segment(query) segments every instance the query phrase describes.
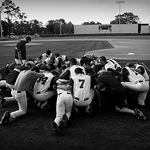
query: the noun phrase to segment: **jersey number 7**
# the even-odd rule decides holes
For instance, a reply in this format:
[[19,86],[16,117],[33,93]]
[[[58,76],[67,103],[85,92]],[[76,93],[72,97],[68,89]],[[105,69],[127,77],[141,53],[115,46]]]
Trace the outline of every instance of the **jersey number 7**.
[[79,78],[79,82],[82,84],[80,84],[80,88],[85,88],[83,87],[85,80],[81,79],[80,80]]

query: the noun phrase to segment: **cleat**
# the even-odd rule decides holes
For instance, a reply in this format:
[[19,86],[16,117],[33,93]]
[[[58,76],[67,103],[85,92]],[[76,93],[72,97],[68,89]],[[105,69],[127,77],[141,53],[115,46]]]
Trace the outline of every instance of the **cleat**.
[[54,131],[56,134],[57,135],[61,134],[60,133],[60,130],[57,124],[55,123],[57,122],[53,122],[52,125],[52,127]]
[[41,109],[45,109],[46,110],[50,109],[50,107],[48,103],[48,101],[44,102],[41,106]]
[[5,123],[10,121],[10,112],[6,111],[2,117],[0,123],[0,125],[5,124]]
[[66,128],[68,120],[69,120],[66,114],[64,114],[62,120],[60,122],[59,127],[62,129]]
[[137,108],[135,108],[134,112],[136,117],[137,117],[138,120],[146,121],[147,119],[144,115],[142,111],[141,111]]
[[90,105],[88,106],[87,107],[85,111],[87,113],[92,113],[92,109]]
[[79,111],[77,107],[73,107],[73,112],[77,114],[79,113]]
[[37,107],[41,107],[42,103],[40,102],[38,102],[37,105]]

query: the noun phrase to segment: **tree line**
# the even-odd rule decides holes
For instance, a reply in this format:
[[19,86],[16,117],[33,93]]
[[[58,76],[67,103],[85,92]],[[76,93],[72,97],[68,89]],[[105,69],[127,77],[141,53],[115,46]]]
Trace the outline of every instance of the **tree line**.
[[[48,20],[45,26],[44,27],[43,23],[35,19],[33,20],[27,21],[27,15],[23,12],[21,12],[20,7],[16,6],[16,4],[11,0],[4,0],[2,3],[1,9],[1,13],[7,14],[6,15],[5,20],[2,20],[2,24],[3,30],[2,32],[3,36],[11,35],[12,34],[17,35],[21,35],[25,34],[25,35],[29,34],[31,35],[38,34],[42,35],[40,34],[73,34],[74,32],[74,25],[70,22],[66,23],[66,22],[63,18],[54,20]],[[139,22],[140,18],[136,15],[135,15],[131,12],[125,12],[124,14],[116,15],[114,20],[111,21],[110,24],[136,24]],[[101,25],[103,23],[91,21],[86,22],[82,23],[82,25],[93,25],[97,24]]]

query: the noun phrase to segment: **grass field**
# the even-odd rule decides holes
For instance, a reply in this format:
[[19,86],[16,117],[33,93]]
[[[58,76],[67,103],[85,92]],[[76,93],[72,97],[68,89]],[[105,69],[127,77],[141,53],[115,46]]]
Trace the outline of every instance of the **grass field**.
[[[55,135],[51,127],[51,124],[55,117],[55,110],[42,110],[29,104],[27,114],[14,122],[10,124],[4,126],[0,126],[0,150],[68,150],[134,150],[150,150],[150,107],[149,102],[150,96],[148,96],[147,101],[147,107],[141,108],[145,114],[148,118],[148,122],[143,122],[136,119],[134,116],[126,114],[120,114],[113,111],[97,112],[90,114],[81,113],[77,114],[73,114],[68,125],[67,129],[63,130],[62,136],[58,137]],[[126,45],[126,41],[130,41],[131,43],[138,43],[143,41],[145,48],[142,49],[142,53],[146,53],[148,56],[150,53],[147,49],[148,46],[147,41],[150,40],[150,36],[143,36],[129,37],[125,36],[121,37],[107,37],[76,37],[73,39],[72,37],[64,38],[45,38],[33,39],[31,43],[27,47],[27,52],[28,58],[33,58],[37,57],[42,53],[49,49],[54,53],[58,52],[61,54],[65,54],[69,56],[69,58],[74,57],[81,57],[85,52],[93,50],[100,50],[104,48],[108,49],[118,45],[121,43]],[[17,41],[18,40],[12,41],[0,41],[0,66],[10,63],[14,60],[14,47]],[[124,64],[129,61],[139,61],[145,64],[149,70],[150,66],[150,60],[142,59],[142,54],[140,60],[136,58],[137,47],[135,47],[135,54],[134,58],[130,59],[126,58],[122,59],[117,59],[119,63]],[[0,115],[1,117],[6,110],[11,111],[18,109],[16,102],[9,102],[2,108],[0,108]],[[132,44],[129,44],[128,47],[132,46],[132,51],[133,49]]]

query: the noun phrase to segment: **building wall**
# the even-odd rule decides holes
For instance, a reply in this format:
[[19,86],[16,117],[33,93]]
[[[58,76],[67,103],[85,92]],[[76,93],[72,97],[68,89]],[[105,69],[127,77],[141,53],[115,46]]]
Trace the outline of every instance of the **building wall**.
[[149,24],[145,25],[142,25],[138,26],[138,24],[114,24],[110,25],[74,25],[74,34],[115,34],[119,33],[126,34],[138,34],[139,32],[139,28],[141,28],[140,31],[141,35],[143,33],[150,33],[149,28]]
[[138,33],[138,24],[121,24],[119,27],[119,24],[113,24],[112,27],[112,33]]
[[99,25],[74,25],[74,34],[98,34],[99,32]]
[[144,33],[150,33],[149,30],[149,26],[147,25],[142,25],[141,28],[141,34]]

